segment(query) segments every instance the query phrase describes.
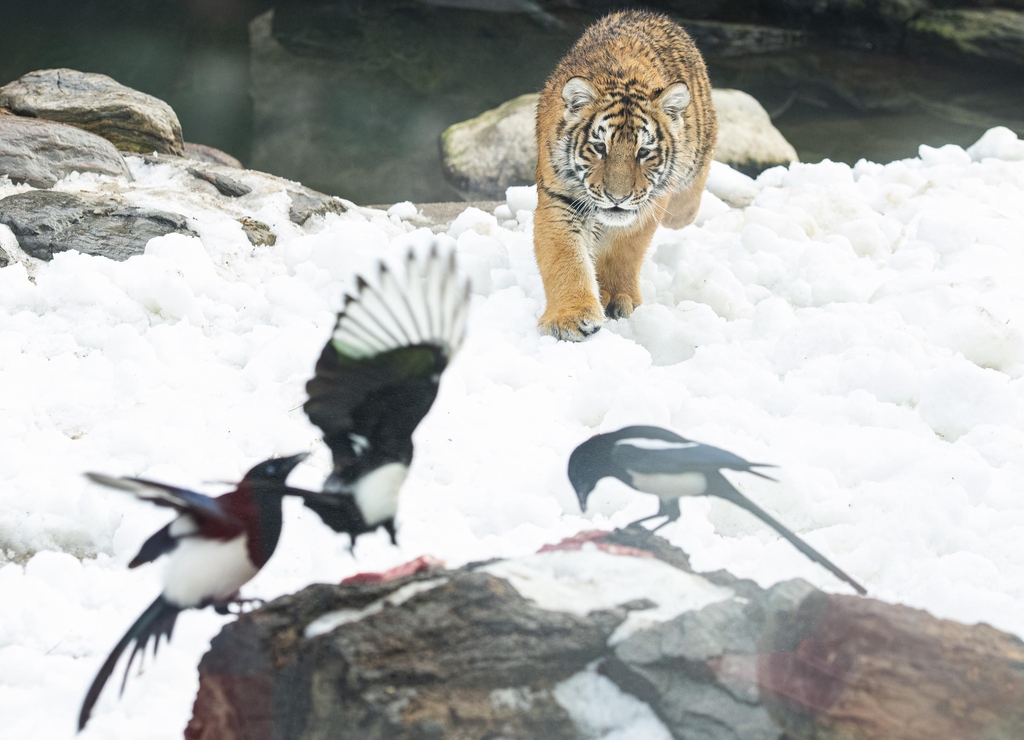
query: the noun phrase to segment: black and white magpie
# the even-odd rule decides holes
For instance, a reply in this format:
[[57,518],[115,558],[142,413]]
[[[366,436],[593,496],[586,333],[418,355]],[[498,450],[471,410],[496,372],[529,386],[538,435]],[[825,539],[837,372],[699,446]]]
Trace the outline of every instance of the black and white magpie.
[[412,434],[431,407],[438,392],[440,377],[464,338],[470,293],[468,282],[457,275],[454,252],[442,253],[435,244],[422,261],[411,250],[406,259],[406,276],[401,281],[385,263],[379,264],[377,280],[372,283],[357,277],[355,296],[347,296],[332,334],[316,365],[314,377],[307,383],[308,400],[303,407],[309,419],[323,431],[323,440],[332,451],[334,467],[319,496],[306,496],[305,504],[317,512],[329,527],[354,536],[384,525],[394,543],[398,495],[414,455]]
[[184,489],[142,479],[109,476],[97,473],[85,474],[93,482],[128,492],[143,500],[178,511],[180,515],[147,540],[128,567],[134,568],[168,554],[170,558],[164,576],[164,590],[129,629],[105,661],[87,692],[80,712],[78,730],[83,729],[102,690],[125,649],[134,642],[121,687],[122,693],[132,664],[139,651],[144,652],[152,638],[156,654],[162,636],[170,640],[178,614],[184,609],[214,606],[220,613],[228,613],[228,605],[238,601],[238,590],[259,572],[275,551],[282,528],[282,496],[290,493],[305,496],[306,492],[287,488],[285,481],[290,472],[308,455],[304,454],[267,460],[249,470],[234,490],[215,498]]
[[665,429],[649,426],[632,426],[610,433],[597,435],[578,446],[571,455],[568,466],[568,476],[576,492],[581,508],[585,510],[588,497],[600,479],[611,476],[639,491],[656,495],[661,499],[658,513],[640,521],[662,516],[669,518],[657,528],[680,518],[679,501],[680,497],[710,495],[725,499],[752,513],[788,540],[802,553],[851,585],[860,594],[867,593],[863,587],[736,489],[719,471],[726,469],[747,472],[770,480],[774,479],[754,469],[774,466],[762,463],[751,463],[728,451],[689,440]]

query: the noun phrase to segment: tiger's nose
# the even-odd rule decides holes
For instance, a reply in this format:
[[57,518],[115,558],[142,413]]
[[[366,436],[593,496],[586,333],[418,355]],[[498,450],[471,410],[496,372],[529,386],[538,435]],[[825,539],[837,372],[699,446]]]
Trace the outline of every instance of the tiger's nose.
[[617,206],[625,201],[632,195],[628,193],[624,195],[620,196],[615,196],[610,192],[606,190],[605,193],[606,197],[612,202],[614,206]]

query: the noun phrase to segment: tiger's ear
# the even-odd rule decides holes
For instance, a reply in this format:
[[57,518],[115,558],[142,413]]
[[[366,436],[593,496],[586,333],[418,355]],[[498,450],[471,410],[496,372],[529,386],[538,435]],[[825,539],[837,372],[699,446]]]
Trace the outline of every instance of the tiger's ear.
[[690,104],[691,100],[690,91],[685,83],[676,83],[667,87],[658,97],[656,101],[665,113],[673,119],[678,119]]
[[565,103],[565,116],[568,118],[576,116],[581,108],[596,99],[597,95],[596,91],[588,81],[580,77],[572,77],[565,85],[562,90],[562,96]]

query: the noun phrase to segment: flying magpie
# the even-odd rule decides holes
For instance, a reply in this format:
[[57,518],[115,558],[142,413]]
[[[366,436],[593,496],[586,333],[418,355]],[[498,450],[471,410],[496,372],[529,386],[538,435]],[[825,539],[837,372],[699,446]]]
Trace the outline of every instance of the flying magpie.
[[610,433],[597,435],[577,447],[569,457],[568,476],[576,492],[581,508],[585,510],[588,497],[600,479],[612,476],[639,491],[656,495],[661,499],[658,513],[640,521],[662,516],[669,518],[657,528],[680,518],[679,499],[685,496],[711,495],[725,499],[752,513],[792,543],[798,550],[848,583],[860,594],[867,593],[863,587],[737,490],[719,471],[726,469],[748,472],[770,480],[774,479],[753,469],[774,466],[762,463],[751,463],[728,451],[691,441],[665,429],[649,426],[632,426]]
[[100,694],[123,652],[134,642],[121,687],[123,692],[131,666],[137,653],[144,652],[153,638],[155,655],[162,636],[169,642],[179,611],[213,605],[219,613],[228,613],[228,604],[238,601],[239,588],[256,575],[274,553],[282,528],[282,495],[307,493],[286,488],[287,475],[308,455],[304,453],[292,457],[268,459],[249,470],[234,490],[215,498],[184,489],[137,478],[113,477],[97,473],[85,474],[93,482],[128,492],[154,504],[175,509],[179,515],[147,540],[128,567],[132,569],[166,554],[170,555],[163,591],[128,630],[103,664],[86,694],[79,717],[78,731],[83,729]]
[[412,434],[435,401],[441,375],[463,340],[470,296],[468,282],[457,275],[454,252],[442,253],[435,244],[422,261],[411,250],[405,259],[406,275],[402,282],[385,263],[380,263],[374,284],[358,276],[354,296],[346,296],[331,337],[322,352],[306,388],[309,397],[303,408],[311,421],[323,431],[323,439],[332,452],[334,465],[320,495],[304,497],[306,505],[316,511],[328,526],[352,536],[384,526],[394,543],[397,499],[414,454]]

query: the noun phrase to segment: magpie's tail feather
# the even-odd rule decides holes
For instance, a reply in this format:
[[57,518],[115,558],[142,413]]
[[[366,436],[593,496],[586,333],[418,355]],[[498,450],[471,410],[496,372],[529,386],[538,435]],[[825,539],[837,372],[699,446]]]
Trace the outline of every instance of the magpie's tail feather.
[[296,489],[289,489],[290,495],[298,495],[303,499],[305,506],[316,512],[324,523],[336,532],[350,534],[353,539],[360,534],[375,529],[368,526],[353,496],[347,493],[335,493],[331,492],[315,493],[306,492],[298,493]]
[[848,583],[861,595],[866,595],[866,589],[765,511],[742,494],[726,481],[722,476],[725,486],[719,486],[713,491],[708,492],[727,500],[749,511],[774,529],[802,553],[815,562],[827,569],[840,579]]
[[754,468],[768,467],[773,468],[779,467],[771,464],[755,463],[750,463],[745,472],[747,472],[757,476],[777,483],[779,480],[766,474],[753,469]]
[[121,688],[123,692],[129,671],[137,653],[144,651],[151,638],[155,640],[154,655],[161,637],[170,639],[180,608],[172,604],[161,595],[149,606],[120,640],[99,670],[84,699],[79,718],[78,731],[82,730],[89,720],[93,708],[101,692],[114,670],[121,655],[134,640],[135,644],[127,665]]

